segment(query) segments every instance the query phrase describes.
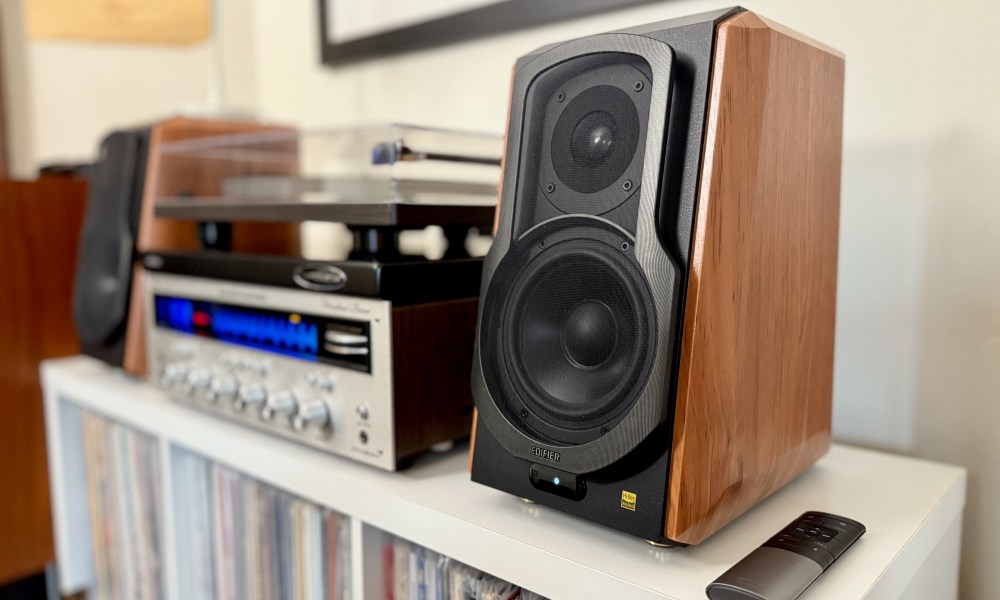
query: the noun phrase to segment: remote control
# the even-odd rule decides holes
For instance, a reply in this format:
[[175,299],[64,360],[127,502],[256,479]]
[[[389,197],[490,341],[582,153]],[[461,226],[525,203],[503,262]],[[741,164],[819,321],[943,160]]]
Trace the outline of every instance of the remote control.
[[710,600],[794,600],[857,540],[866,532],[865,526],[856,521],[827,513],[812,511],[803,514],[707,586],[706,592]]

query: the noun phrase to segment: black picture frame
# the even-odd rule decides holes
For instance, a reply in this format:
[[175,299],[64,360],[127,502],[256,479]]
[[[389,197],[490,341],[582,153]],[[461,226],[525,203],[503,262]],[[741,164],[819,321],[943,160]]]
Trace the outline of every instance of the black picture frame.
[[508,0],[404,27],[338,43],[329,41],[327,25],[328,4],[341,0],[318,0],[319,8],[321,59],[323,64],[332,66],[455,43],[600,12],[655,2],[663,0]]

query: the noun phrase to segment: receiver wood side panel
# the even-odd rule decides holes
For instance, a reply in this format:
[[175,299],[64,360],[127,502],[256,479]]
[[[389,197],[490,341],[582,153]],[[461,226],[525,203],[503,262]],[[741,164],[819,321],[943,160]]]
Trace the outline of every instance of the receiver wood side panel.
[[440,442],[462,439],[469,435],[473,414],[470,377],[472,370],[471,363],[478,298],[467,298],[434,303],[397,307],[392,309],[393,373],[395,436],[397,461],[404,461]]
[[718,28],[684,322],[665,533],[667,539],[696,544],[812,465],[829,448],[836,284],[844,62],[842,56],[747,11],[728,20]]

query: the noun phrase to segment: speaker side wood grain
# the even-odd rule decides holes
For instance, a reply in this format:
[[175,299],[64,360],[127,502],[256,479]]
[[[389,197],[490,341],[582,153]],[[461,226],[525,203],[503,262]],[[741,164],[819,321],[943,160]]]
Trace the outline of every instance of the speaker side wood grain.
[[718,28],[683,330],[665,531],[667,539],[696,544],[804,471],[829,449],[830,433],[839,209],[844,61],[841,55],[748,11],[728,19]]

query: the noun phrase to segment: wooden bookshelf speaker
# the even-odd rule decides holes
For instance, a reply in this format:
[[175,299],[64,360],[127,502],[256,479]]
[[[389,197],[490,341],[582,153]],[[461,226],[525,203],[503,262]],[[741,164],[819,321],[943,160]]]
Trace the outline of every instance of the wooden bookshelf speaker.
[[477,408],[471,464],[472,480],[660,544],[697,544],[807,469],[829,449],[836,285],[844,61],[840,54],[754,13],[735,8],[550,45],[520,59],[514,69],[496,236],[484,266],[472,386]]

